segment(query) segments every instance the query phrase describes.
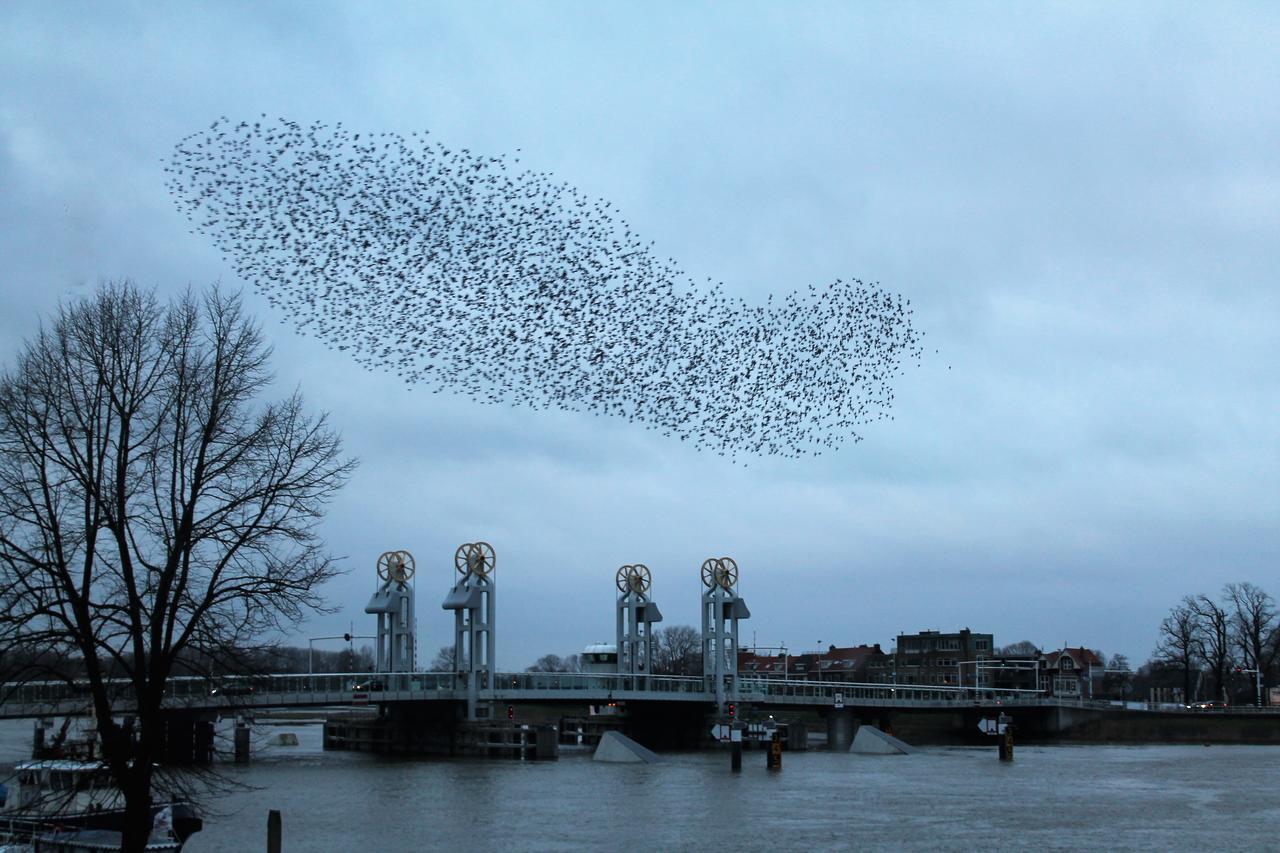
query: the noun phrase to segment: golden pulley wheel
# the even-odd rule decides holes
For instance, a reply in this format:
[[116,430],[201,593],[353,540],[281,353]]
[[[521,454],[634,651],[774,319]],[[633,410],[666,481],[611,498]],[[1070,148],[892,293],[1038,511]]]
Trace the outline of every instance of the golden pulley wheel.
[[496,555],[492,546],[485,542],[462,544],[455,553],[455,567],[460,574],[473,574],[481,578],[487,577],[494,570],[496,563]]
[[618,591],[624,593],[628,592],[630,588],[629,583],[629,575],[634,566],[628,565],[624,565],[617,570],[615,581]]
[[738,579],[738,567],[735,561],[729,557],[723,557],[718,560],[719,570],[717,577],[717,582],[727,591],[731,591],[736,584]]
[[701,578],[704,585],[709,589],[716,583],[715,574],[717,567],[717,560],[714,558],[707,558],[701,566]]
[[703,585],[709,589],[717,585],[727,591],[731,591],[737,580],[738,574],[737,563],[731,558],[723,557],[721,558],[709,558],[701,565],[701,576]]
[[414,575],[414,561],[412,555],[406,550],[384,552],[378,559],[376,567],[378,577],[383,581],[394,580],[401,583],[406,581]]
[[629,591],[639,594],[643,594],[647,592],[651,585],[651,574],[649,569],[643,564],[637,564],[630,567],[630,570],[627,576],[627,583]]

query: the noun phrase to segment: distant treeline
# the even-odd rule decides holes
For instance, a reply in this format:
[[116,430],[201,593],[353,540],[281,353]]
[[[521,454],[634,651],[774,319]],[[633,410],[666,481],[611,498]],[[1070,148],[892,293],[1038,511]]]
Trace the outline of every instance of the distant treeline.
[[[300,673],[371,672],[375,666],[371,646],[349,647],[334,651],[281,645],[244,649],[225,650],[216,655],[188,653],[180,657],[173,674],[177,676],[201,676],[215,679],[221,676]],[[0,653],[0,681],[33,680],[76,680],[87,677],[83,658],[58,656],[48,653],[32,653],[17,648]],[[110,661],[107,676],[120,679],[127,676],[126,663],[132,665],[132,655],[122,655],[122,661]]]

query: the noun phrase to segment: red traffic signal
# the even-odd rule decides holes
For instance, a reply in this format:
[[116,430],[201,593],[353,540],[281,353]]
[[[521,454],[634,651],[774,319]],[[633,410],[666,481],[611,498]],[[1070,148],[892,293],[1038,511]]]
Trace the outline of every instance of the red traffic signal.
[[736,716],[736,706],[733,702],[728,705],[728,715],[731,720]]
[[514,720],[514,706],[510,704],[507,708],[507,716],[508,720]]

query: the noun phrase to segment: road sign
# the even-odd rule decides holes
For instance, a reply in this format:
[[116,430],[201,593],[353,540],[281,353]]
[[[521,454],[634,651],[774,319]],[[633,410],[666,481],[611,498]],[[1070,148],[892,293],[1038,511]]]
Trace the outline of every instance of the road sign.
[[985,718],[978,721],[978,728],[982,733],[990,735],[1003,735],[1007,726],[1007,722],[991,718]]
[[711,736],[716,739],[722,742],[726,742],[729,740],[731,727],[725,724],[717,724],[711,728]]
[[837,709],[844,709],[844,698],[842,693],[834,693],[834,707]]

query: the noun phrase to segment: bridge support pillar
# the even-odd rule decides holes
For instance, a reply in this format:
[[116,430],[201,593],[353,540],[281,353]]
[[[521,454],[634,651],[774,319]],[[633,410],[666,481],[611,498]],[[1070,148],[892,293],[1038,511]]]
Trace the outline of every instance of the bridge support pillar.
[[207,765],[212,763],[214,750],[214,729],[213,712],[204,712],[179,709],[165,711],[160,720],[160,762],[174,766]]
[[492,690],[495,657],[496,585],[493,575],[496,557],[492,547],[484,542],[460,545],[455,554],[455,565],[460,575],[442,605],[443,609],[455,611],[454,668],[458,686],[466,691],[466,720],[492,719],[492,703],[480,700],[480,693]]
[[830,709],[827,714],[827,749],[834,751],[847,751],[852,743],[855,725],[852,711],[848,709]]

